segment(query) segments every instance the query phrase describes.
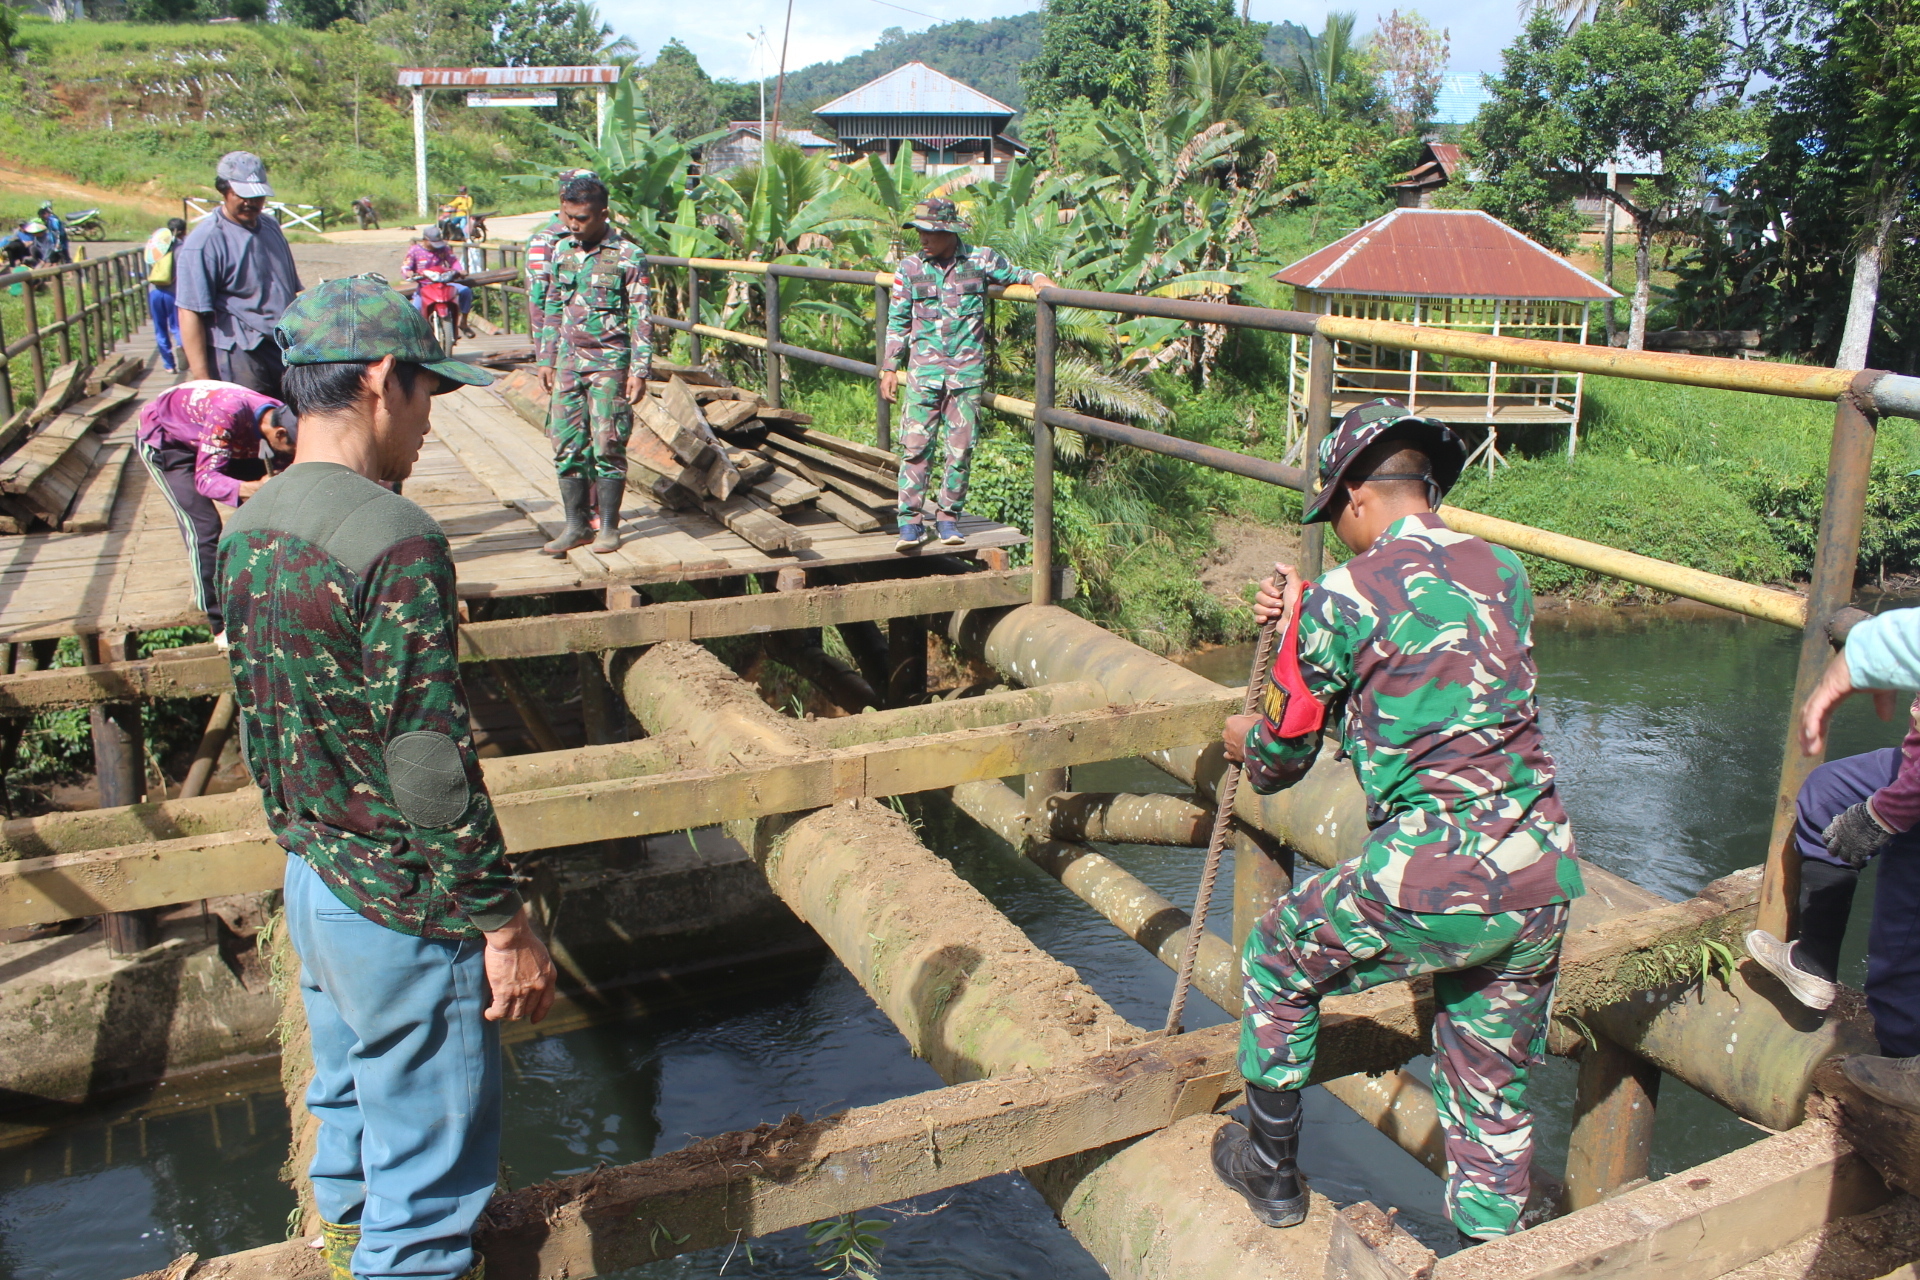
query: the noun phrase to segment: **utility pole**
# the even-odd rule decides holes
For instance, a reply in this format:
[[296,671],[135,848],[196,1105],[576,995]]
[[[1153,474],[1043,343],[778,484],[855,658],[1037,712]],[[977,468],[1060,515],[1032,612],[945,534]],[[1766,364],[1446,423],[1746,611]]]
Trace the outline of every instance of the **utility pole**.
[[[790,37],[791,21],[793,5],[792,0],[788,0],[779,65],[779,71],[772,122],[772,129],[775,137],[779,136],[780,132],[784,90],[784,75]],[[762,143],[763,164],[770,140],[763,126]]]

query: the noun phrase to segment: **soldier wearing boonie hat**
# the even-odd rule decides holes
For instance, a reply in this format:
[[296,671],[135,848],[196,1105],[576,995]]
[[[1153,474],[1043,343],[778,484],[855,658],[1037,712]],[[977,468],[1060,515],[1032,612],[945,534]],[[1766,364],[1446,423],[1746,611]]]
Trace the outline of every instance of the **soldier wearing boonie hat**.
[[297,297],[274,332],[287,366],[285,395],[300,420],[294,465],[263,486],[225,526],[218,562],[246,762],[260,789],[269,827],[288,853],[283,916],[296,953],[315,1069],[305,1102],[320,1126],[309,1171],[329,1277],[394,1276],[449,1280],[481,1274],[471,1233],[498,1180],[502,1088],[498,1020],[543,1016],[553,997],[553,968],[527,917],[476,756],[457,656],[455,575],[445,534],[421,508],[384,486],[408,475],[428,427],[433,394],[490,382],[492,376],[445,354],[423,316],[377,275],[331,280]]
[[1046,275],[1016,267],[992,247],[966,245],[960,235],[968,228],[952,200],[938,197],[919,202],[903,226],[919,232],[921,252],[904,257],[895,268],[882,362],[881,393],[888,401],[897,397],[901,360],[907,364],[907,384],[901,420],[898,551],[915,550],[926,539],[922,516],[936,450],[944,455],[944,470],[935,498],[937,536],[948,545],[965,544],[956,524],[968,489],[972,451],[986,369],[985,300],[989,285],[1028,284],[1050,288],[1053,283]]
[[1515,1232],[1530,1187],[1531,1116],[1526,1103],[1527,1070],[1541,1056],[1569,903],[1583,892],[1570,826],[1556,792],[1554,764],[1539,730],[1530,642],[1532,599],[1523,565],[1512,552],[1448,528],[1434,509],[1464,468],[1465,450],[1450,427],[1378,399],[1353,409],[1323,443],[1305,520],[1328,521],[1354,558],[1305,586],[1283,565],[1255,597],[1257,620],[1286,619],[1260,716],[1231,716],[1223,736],[1257,791],[1268,794],[1299,778],[1315,760],[1329,711],[1368,803],[1369,834],[1359,857],[1296,883],[1254,926],[1242,955],[1246,997],[1238,1064],[1247,1084],[1249,1125],[1229,1124],[1214,1139],[1214,1170],[1268,1226],[1291,1226],[1304,1219],[1308,1197],[1297,1168],[1299,1093],[1313,1069],[1320,999],[1426,973],[1435,975],[1434,1092],[1447,1157],[1446,1205],[1462,1236],[1482,1240]]

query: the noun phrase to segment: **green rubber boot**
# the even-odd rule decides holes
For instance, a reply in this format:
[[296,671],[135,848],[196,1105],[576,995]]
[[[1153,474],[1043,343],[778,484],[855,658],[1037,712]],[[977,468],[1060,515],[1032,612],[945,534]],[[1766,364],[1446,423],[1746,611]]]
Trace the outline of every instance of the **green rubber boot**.
[[354,1253],[361,1238],[361,1227],[357,1224],[336,1224],[322,1221],[323,1255],[326,1263],[329,1280],[353,1280],[351,1263]]

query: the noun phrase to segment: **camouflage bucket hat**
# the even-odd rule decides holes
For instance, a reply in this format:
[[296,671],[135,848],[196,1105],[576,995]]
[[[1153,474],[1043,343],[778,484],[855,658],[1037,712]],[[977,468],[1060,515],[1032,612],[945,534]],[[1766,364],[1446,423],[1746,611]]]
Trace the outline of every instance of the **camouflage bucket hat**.
[[1338,480],[1367,448],[1395,429],[1404,429],[1404,434],[1427,451],[1432,463],[1434,481],[1442,496],[1452,488],[1464,467],[1467,451],[1455,432],[1438,420],[1414,416],[1405,405],[1388,399],[1377,399],[1351,409],[1321,443],[1318,453],[1319,492],[1310,495],[1302,522],[1311,523],[1328,519]]
[[418,364],[441,376],[442,382],[435,394],[445,394],[460,385],[491,385],[494,375],[448,355],[434,336],[428,320],[377,273],[329,280],[296,296],[273,332],[287,365],[376,360],[392,354],[399,362]]
[[903,226],[923,231],[961,233],[968,229],[968,224],[961,216],[954,202],[949,199],[937,197],[918,202]]

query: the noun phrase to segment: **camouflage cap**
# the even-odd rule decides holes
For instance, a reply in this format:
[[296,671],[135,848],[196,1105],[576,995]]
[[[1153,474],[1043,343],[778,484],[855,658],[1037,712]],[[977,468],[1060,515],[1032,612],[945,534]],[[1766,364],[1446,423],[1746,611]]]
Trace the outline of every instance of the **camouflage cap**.
[[936,197],[918,202],[903,226],[923,231],[960,233],[968,230],[968,224],[961,216],[954,202],[948,198]]
[[1452,488],[1464,467],[1467,451],[1457,435],[1440,420],[1415,416],[1404,404],[1388,399],[1377,399],[1351,409],[1321,443],[1318,452],[1319,491],[1310,495],[1302,522],[1311,523],[1329,519],[1337,482],[1361,454],[1389,432],[1402,428],[1431,458],[1434,481],[1442,496]]
[[282,316],[273,333],[286,365],[375,361],[392,354],[399,362],[421,365],[442,377],[435,395],[451,391],[458,385],[490,385],[494,375],[449,355],[436,339],[428,320],[381,276],[371,274],[329,280],[299,294]]

